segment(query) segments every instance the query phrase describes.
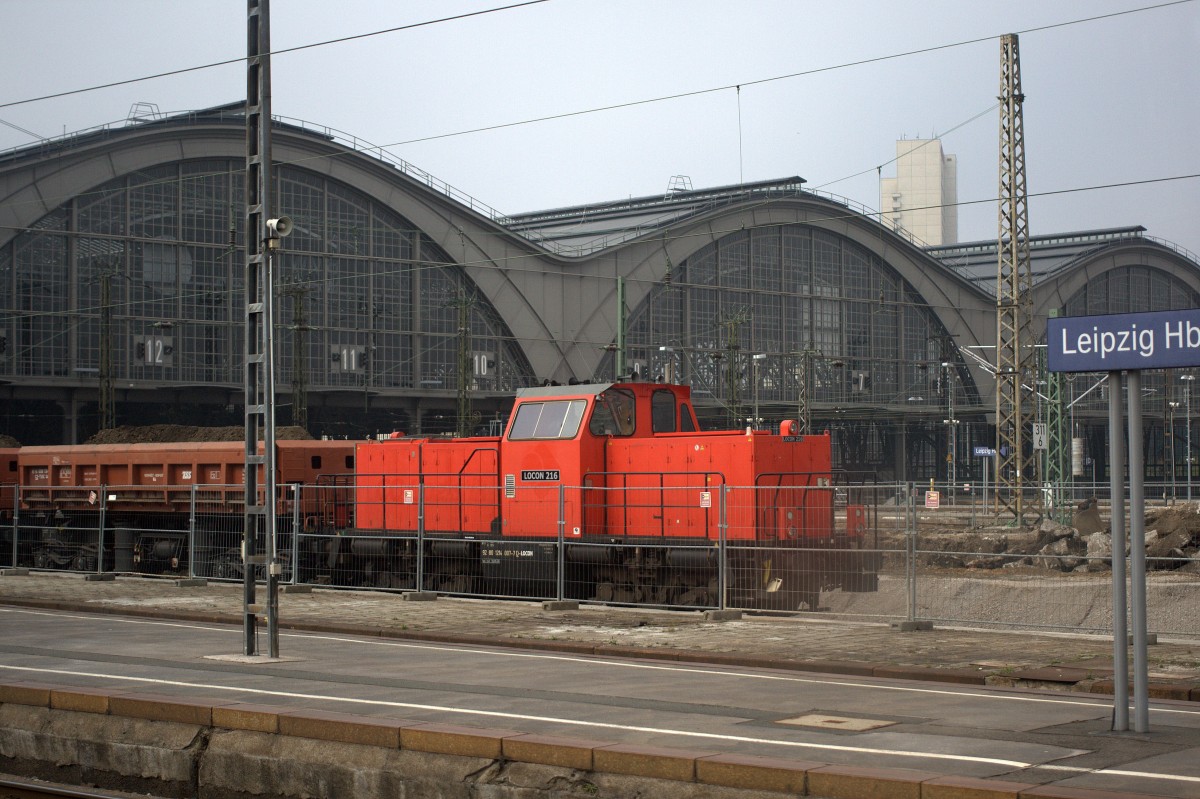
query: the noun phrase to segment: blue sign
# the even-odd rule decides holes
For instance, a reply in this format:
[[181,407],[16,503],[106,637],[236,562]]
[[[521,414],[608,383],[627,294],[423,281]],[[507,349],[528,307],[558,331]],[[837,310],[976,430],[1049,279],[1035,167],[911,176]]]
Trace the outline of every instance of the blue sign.
[[1047,326],[1048,368],[1055,372],[1102,372],[1200,366],[1200,309],[1094,316],[1049,318]]
[[994,457],[997,451],[993,448],[985,446],[975,446],[973,449],[973,453],[975,457]]

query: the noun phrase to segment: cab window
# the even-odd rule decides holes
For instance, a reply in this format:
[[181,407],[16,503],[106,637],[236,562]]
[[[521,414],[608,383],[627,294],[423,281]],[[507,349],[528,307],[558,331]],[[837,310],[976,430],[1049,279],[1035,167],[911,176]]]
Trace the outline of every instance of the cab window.
[[636,430],[635,413],[635,399],[633,393],[622,389],[611,389],[597,395],[589,425],[590,432],[597,436],[632,436]]
[[529,402],[521,404],[517,410],[509,435],[509,440],[558,439],[572,439],[578,433],[586,404],[585,400],[557,400],[542,402]]
[[695,423],[690,407],[685,403],[681,403],[679,407],[681,423],[681,432],[697,432],[698,428]]
[[651,406],[651,412],[652,432],[657,433],[673,432],[677,431],[676,419],[675,396],[671,391],[658,390],[652,395]]

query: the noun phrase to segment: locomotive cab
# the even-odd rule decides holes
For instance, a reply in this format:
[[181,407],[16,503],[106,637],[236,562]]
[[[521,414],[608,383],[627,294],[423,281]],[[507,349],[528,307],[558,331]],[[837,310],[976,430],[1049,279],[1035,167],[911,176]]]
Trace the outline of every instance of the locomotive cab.
[[[698,430],[687,386],[635,383],[605,383],[559,387],[538,387],[520,391],[502,445],[501,463],[503,468],[502,535],[509,536],[556,538],[558,534],[559,512],[557,500],[558,486],[587,486],[589,476],[608,473],[611,443],[620,440],[644,440],[667,434]],[[564,499],[563,520],[565,537],[578,536],[584,532],[584,509],[574,494]]]

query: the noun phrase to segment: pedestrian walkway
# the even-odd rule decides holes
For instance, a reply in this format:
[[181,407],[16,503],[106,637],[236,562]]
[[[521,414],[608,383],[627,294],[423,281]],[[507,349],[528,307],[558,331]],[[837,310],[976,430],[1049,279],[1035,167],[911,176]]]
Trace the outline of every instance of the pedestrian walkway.
[[[436,601],[407,601],[403,594],[318,588],[280,594],[279,623],[282,629],[332,631],[432,641],[505,646],[831,673],[1108,693],[1112,692],[1112,644],[1104,637],[939,627],[906,632],[890,624],[846,620],[816,615],[747,615],[722,621],[700,612],[583,605],[560,610],[535,602],[438,597]],[[78,574],[5,572],[0,578],[0,604],[236,624],[243,625],[243,600],[241,584],[121,576],[111,580],[94,580]],[[1150,696],[1155,698],[1200,701],[1200,642],[1160,640],[1149,648]],[[260,624],[260,651],[267,650],[265,624]],[[259,588],[259,601],[265,601],[265,589]]]

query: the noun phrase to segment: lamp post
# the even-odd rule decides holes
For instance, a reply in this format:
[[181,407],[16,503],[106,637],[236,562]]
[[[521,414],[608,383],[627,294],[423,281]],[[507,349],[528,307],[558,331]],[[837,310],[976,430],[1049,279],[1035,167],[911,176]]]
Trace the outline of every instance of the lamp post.
[[1176,468],[1175,445],[1175,425],[1174,423],[1176,411],[1180,404],[1178,401],[1168,401],[1169,417],[1168,427],[1170,472],[1171,488],[1171,495],[1172,505],[1176,500]]
[[1185,464],[1187,471],[1187,501],[1192,501],[1192,457],[1190,401],[1191,385],[1195,378],[1193,374],[1185,374],[1179,378],[1185,382],[1185,428],[1186,432],[1185,436],[1186,448]]
[[753,426],[756,430],[760,427],[759,405],[760,363],[767,357],[765,353],[759,353],[752,356],[754,386],[754,413]]
[[949,466],[949,491],[952,505],[954,503],[956,480],[956,431],[959,420],[955,419],[953,399],[954,395],[951,377],[952,363],[942,361],[941,365],[945,372],[945,388],[947,399],[947,417],[944,421],[948,428],[948,455],[947,459]]
[[660,346],[659,350],[665,360],[664,375],[665,382],[669,384],[676,383],[674,371],[674,348],[669,346]]

